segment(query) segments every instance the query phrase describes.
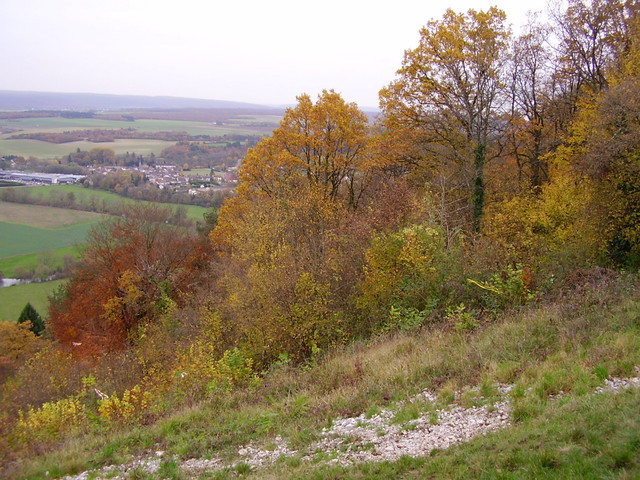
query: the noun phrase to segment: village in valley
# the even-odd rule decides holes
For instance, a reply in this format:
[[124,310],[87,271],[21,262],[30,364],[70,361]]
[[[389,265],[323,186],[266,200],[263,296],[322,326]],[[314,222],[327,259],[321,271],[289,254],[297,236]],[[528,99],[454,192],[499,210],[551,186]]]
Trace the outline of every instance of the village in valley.
[[235,188],[237,181],[237,167],[230,167],[223,170],[209,169],[190,169],[167,164],[149,165],[141,162],[136,166],[130,166],[108,165],[88,168],[88,174],[82,175],[35,172],[30,172],[18,170],[0,170],[0,181],[12,182],[28,185],[54,185],[80,183],[93,174],[100,174],[105,175],[120,172],[142,173],[147,182],[161,189],[170,189],[192,195],[196,195],[215,190],[229,190]]

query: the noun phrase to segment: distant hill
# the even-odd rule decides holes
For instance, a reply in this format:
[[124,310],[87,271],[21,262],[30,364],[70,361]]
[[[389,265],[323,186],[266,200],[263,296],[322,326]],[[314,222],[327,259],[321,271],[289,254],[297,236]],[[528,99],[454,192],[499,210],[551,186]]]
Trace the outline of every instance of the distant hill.
[[23,91],[6,91],[0,90],[0,111],[49,110],[75,110],[79,111],[94,110],[119,110],[139,108],[152,109],[180,109],[195,108],[218,109],[271,109],[272,107],[261,105],[240,102],[161,96],[114,95],[108,94],[35,92]]

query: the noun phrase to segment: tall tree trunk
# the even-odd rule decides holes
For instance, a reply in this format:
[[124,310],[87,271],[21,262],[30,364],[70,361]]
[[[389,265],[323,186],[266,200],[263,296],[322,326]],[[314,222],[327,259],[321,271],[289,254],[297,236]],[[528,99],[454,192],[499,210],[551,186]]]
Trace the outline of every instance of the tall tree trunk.
[[474,167],[473,190],[472,203],[473,201],[473,230],[476,232],[480,232],[481,228],[481,218],[483,214],[484,206],[484,196],[485,192],[484,177],[484,166],[486,158],[486,145],[482,144],[478,144],[474,150]]

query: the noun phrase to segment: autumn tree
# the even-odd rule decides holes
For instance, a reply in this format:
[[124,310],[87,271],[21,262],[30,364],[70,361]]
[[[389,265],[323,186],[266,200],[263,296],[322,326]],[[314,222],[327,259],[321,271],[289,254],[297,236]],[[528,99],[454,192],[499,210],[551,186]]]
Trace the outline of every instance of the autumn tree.
[[11,375],[29,358],[42,346],[44,341],[31,331],[28,323],[16,323],[0,321],[0,382],[2,382]]
[[592,215],[601,235],[604,247],[609,257],[615,264],[637,267],[640,263],[640,81],[640,16],[634,15],[628,18],[629,48],[618,60],[620,65],[616,72],[609,77],[609,88],[599,96],[593,108],[593,120],[589,122],[584,147],[584,155],[572,159],[576,171],[586,175],[594,182],[596,190],[592,207]]
[[552,53],[545,43],[551,29],[546,25],[540,23],[532,16],[523,33],[514,40],[511,46],[511,53],[508,85],[511,99],[511,108],[508,135],[511,148],[510,154],[516,159],[520,182],[526,178],[528,186],[534,191],[538,191],[549,178],[548,166],[544,156],[559,142],[550,125],[549,112],[551,106],[553,91],[551,84],[552,72]]
[[82,259],[77,270],[64,289],[52,298],[50,304],[50,322],[54,337],[69,346],[74,345],[79,352],[98,353],[119,348],[134,340],[138,327],[158,318],[169,300],[177,302],[183,301],[182,295],[187,292],[199,281],[198,270],[205,265],[198,244],[197,236],[184,228],[170,224],[171,211],[155,206],[134,206],[125,216],[109,220],[100,224],[89,233]]
[[558,132],[559,141],[543,157],[548,167],[549,181],[540,187],[538,198],[527,198],[523,195],[497,206],[490,215],[488,234],[496,245],[501,245],[506,257],[516,260],[526,258],[532,263],[543,263],[545,258],[568,258],[572,266],[584,261],[635,267],[640,263],[640,232],[637,226],[640,215],[638,145],[640,107],[638,100],[640,93],[638,43],[638,17],[630,2],[626,7],[617,1],[587,2],[571,1],[566,11],[555,20],[559,22],[560,56],[555,59],[559,69],[553,72],[551,85],[560,90],[552,90],[549,96],[542,96],[544,108],[542,122]]
[[345,102],[340,95],[332,90],[324,90],[314,104],[308,94],[299,95],[297,107],[287,109],[280,124],[271,137],[263,140],[249,151],[243,162],[239,175],[240,185],[239,190],[256,189],[271,197],[279,195],[282,190],[286,191],[293,184],[308,185],[323,191],[326,197],[333,200],[339,198],[344,199],[352,208],[356,208],[368,185],[376,165],[368,150],[369,139],[366,115],[359,110],[355,104]]
[[240,183],[236,196],[225,203],[210,237],[221,258],[227,261],[219,284],[224,292],[220,308],[225,325],[233,327],[240,344],[260,365],[267,365],[282,353],[297,361],[348,338],[362,327],[357,321],[355,301],[366,247],[374,229],[401,221],[409,208],[403,188],[385,177],[371,150],[366,118],[354,104],[347,103],[334,91],[324,91],[314,104],[307,95],[298,96],[298,104],[287,111],[278,129],[249,152],[239,172]]
[[[628,23],[626,19],[624,0],[569,0],[566,8],[562,9],[559,3],[551,12],[555,27],[554,30],[559,40],[556,77],[560,78],[565,90],[573,101],[586,86],[593,91],[600,91],[608,86],[608,75],[623,53],[629,46]],[[635,7],[628,3],[631,12]]]
[[485,168],[489,159],[498,152],[496,139],[502,134],[499,119],[504,98],[504,66],[510,33],[505,24],[506,17],[503,11],[492,7],[487,11],[469,10],[465,15],[448,10],[440,21],[429,21],[421,31],[420,43],[415,49],[406,51],[397,79],[380,92],[381,104],[388,129],[402,129],[414,132],[414,147],[409,154],[427,166],[432,173],[430,180],[433,184],[444,183],[450,196],[457,190],[462,190],[451,210],[463,209],[470,214],[473,231],[479,231],[485,203]]

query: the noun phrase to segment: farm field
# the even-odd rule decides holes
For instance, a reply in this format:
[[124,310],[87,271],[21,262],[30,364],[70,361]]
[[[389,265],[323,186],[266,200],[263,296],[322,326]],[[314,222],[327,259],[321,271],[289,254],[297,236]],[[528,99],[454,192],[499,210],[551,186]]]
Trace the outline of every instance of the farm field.
[[50,143],[37,140],[21,139],[10,140],[5,137],[0,137],[0,155],[13,155],[27,157],[32,156],[44,159],[51,159],[64,156],[76,151],[78,149],[87,151],[97,147],[101,147],[110,148],[117,154],[135,153],[139,155],[148,155],[152,153],[159,155],[163,149],[175,145],[175,142],[145,139],[118,139],[113,142],[99,143],[84,141],[59,144]]
[[206,176],[210,174],[211,170],[210,168],[199,168],[197,169],[193,169],[186,171],[182,172],[187,176]]
[[9,321],[16,321],[27,303],[31,303],[32,305],[43,318],[47,318],[48,298],[65,280],[55,280],[55,281],[12,286],[0,288],[0,320]]
[[97,222],[89,223],[81,223],[56,229],[39,228],[26,225],[4,222],[0,222],[0,258],[12,257],[22,255],[48,250],[55,250],[61,248],[83,243],[89,230]]
[[42,252],[49,252],[53,262],[61,265],[64,255],[78,256],[78,246],[84,243],[88,231],[98,222],[107,217],[103,214],[34,205],[19,204],[0,201],[0,269],[5,277],[12,278],[17,276],[16,268],[20,267],[27,270],[34,270],[41,259]]
[[104,215],[96,213],[50,207],[45,207],[0,201],[0,222],[6,222],[27,225],[38,228],[53,229],[70,226],[80,223],[94,223],[104,218]]
[[249,116],[234,117],[223,122],[217,122],[153,119],[137,119],[133,121],[112,120],[97,118],[64,118],[60,117],[5,119],[0,119],[0,127],[15,131],[0,136],[0,155],[32,156],[46,159],[64,156],[78,149],[87,150],[97,147],[107,147],[113,149],[116,154],[123,154],[127,152],[145,155],[152,153],[159,155],[164,149],[176,143],[167,141],[143,139],[119,139],[113,142],[95,143],[86,141],[57,144],[35,140],[19,139],[11,139],[7,138],[16,133],[39,132],[59,133],[72,130],[97,129],[114,129],[130,128],[143,132],[182,131],[194,136],[199,135],[221,136],[228,135],[268,135],[278,124],[280,117],[275,115]]
[[[264,119],[252,121],[253,116],[236,120],[230,120],[222,125],[208,122],[152,119],[137,119],[133,122],[129,121],[111,120],[96,118],[73,118],[51,117],[41,118],[35,118],[13,119],[0,119],[0,126],[31,131],[61,132],[82,129],[111,129],[130,128],[145,132],[174,131],[184,131],[192,135],[203,135],[222,136],[226,134],[258,134],[255,126],[251,127],[250,123],[272,123]],[[275,128],[277,121],[273,120]]]
[[[19,267],[28,271],[35,270],[43,255],[43,251],[20,255],[10,257],[0,258],[0,270],[6,278],[15,278],[19,275],[16,270]],[[73,246],[50,250],[44,250],[55,259],[55,266],[62,264],[62,259],[66,256],[71,256],[76,259],[80,258],[80,246]]]
[[[37,186],[21,187],[19,191],[26,191],[34,198],[45,199],[57,196],[73,194],[76,203],[90,208],[101,203],[115,205],[120,204],[125,205],[132,205],[138,202],[145,203],[150,203],[152,202],[139,201],[120,196],[114,193],[101,190],[91,189],[76,185],[55,185],[51,186]],[[183,207],[186,209],[187,217],[194,220],[202,220],[203,216],[207,209],[203,207],[192,205],[180,205],[176,204],[154,203],[162,207],[170,207],[174,208]]]

